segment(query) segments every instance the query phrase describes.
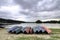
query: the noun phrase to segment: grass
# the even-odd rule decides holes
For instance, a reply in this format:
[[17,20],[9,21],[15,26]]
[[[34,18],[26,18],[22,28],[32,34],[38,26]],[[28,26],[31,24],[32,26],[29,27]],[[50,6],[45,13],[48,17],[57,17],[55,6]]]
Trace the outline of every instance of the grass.
[[43,38],[33,37],[21,37],[17,39],[15,40],[45,40]]
[[[48,36],[51,38],[44,37],[46,38],[43,37],[42,38],[40,37],[19,37],[15,40],[60,40],[60,29],[50,29],[52,30],[52,34]],[[44,36],[43,34],[42,36]]]
[[20,37],[15,40],[59,40],[60,38],[60,37],[54,36],[48,39],[41,38],[35,37]]
[[60,34],[60,29],[50,29],[52,30],[52,34]]
[[17,34],[19,35],[13,34],[9,34],[6,29],[0,29],[0,40],[60,40],[60,29],[50,29],[52,30],[52,34],[49,35],[45,34]]

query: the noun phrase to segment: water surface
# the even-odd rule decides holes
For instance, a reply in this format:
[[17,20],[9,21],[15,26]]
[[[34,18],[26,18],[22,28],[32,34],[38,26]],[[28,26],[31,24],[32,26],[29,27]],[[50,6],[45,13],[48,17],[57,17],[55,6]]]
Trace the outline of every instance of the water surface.
[[18,26],[29,27],[41,26],[44,26],[50,28],[60,28],[60,24],[56,23],[38,23],[40,24],[34,23],[22,23],[20,24],[9,25],[5,27],[7,28],[12,27],[17,25]]

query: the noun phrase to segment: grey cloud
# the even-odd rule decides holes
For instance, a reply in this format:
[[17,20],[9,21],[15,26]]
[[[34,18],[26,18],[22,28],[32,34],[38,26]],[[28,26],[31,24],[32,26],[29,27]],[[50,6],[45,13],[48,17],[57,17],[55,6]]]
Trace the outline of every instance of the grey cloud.
[[40,12],[35,12],[31,13],[31,11],[29,12],[21,12],[21,14],[23,14],[27,16],[27,18],[32,18],[41,19],[39,20],[44,19],[49,19],[60,18],[59,15],[60,17],[60,12],[58,11],[52,11]]
[[0,6],[4,5],[8,2],[6,0],[0,0]]
[[0,11],[0,18],[11,19],[16,19],[18,15],[15,16],[15,15],[9,12]]
[[60,0],[58,0],[56,7],[56,9],[59,9],[60,11]]
[[[53,1],[47,0],[14,0],[14,2],[12,2],[9,4],[7,3],[10,3],[6,1],[8,0],[0,0],[0,6],[4,6],[3,5],[5,6],[6,4],[10,5],[14,4],[13,7],[16,3],[16,5],[18,5],[22,6],[21,10],[22,8],[22,12],[20,9],[20,13],[18,9],[16,14],[15,12],[13,13],[12,14],[10,10],[13,10],[11,8],[8,13],[7,10],[5,13],[5,10],[1,11],[0,12],[0,18],[14,19],[19,19],[19,21],[21,17],[22,19],[20,20],[24,20],[24,19],[28,21],[32,21],[40,19],[40,20],[45,19],[58,18],[60,18],[60,12],[57,11],[60,11],[60,0],[51,0]],[[30,10],[26,12],[27,11],[23,11],[26,9]],[[42,3],[38,5],[38,2]],[[15,2],[15,4],[13,3]],[[12,11],[12,12],[13,12],[14,11]]]
[[53,18],[60,19],[60,15]]
[[6,6],[11,5],[15,5],[14,0],[0,0],[0,6]]
[[4,12],[0,11],[0,18],[5,18],[8,19],[13,17],[9,14],[7,13],[9,12]]
[[[60,10],[59,6],[60,7],[60,0],[53,0],[50,2],[49,0],[26,0],[25,2],[24,0],[15,0],[15,2],[23,7],[23,9],[29,9],[32,10],[36,12],[36,11],[38,12],[38,11],[53,11],[53,10]],[[37,6],[37,3],[40,1],[40,2],[44,2],[44,3],[42,3],[42,5],[39,6]],[[41,6],[43,9],[41,9]],[[45,2],[44,2],[45,1]]]
[[55,18],[59,19],[60,17],[60,12],[57,12],[55,13],[53,18]]
[[26,0],[28,1],[20,0],[15,0],[16,3],[22,5],[22,6],[25,10],[26,8],[31,9],[34,7],[39,0]]
[[32,13],[32,11],[26,12],[23,11],[19,13],[22,14],[23,14],[29,17],[34,18],[34,17],[37,18],[38,16],[39,15],[35,12]]

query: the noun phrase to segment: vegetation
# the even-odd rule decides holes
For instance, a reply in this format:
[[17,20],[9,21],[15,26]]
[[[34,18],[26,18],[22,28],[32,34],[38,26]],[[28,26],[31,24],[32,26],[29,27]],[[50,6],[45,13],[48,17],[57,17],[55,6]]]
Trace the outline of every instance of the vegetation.
[[[19,37],[15,40],[59,40],[60,38],[60,29],[50,29],[52,30],[52,34],[48,36],[50,36],[50,38],[49,38],[45,37],[47,38],[41,37]],[[45,33],[44,35],[46,35]],[[43,35],[42,34],[42,36],[43,36]]]
[[48,21],[42,23],[60,23],[60,21],[50,20],[52,21]]
[[43,22],[39,20],[37,20],[36,23],[60,23],[60,21],[50,20],[52,21],[47,21]]
[[6,29],[0,29],[0,40],[60,40],[60,29],[50,29],[52,30],[52,34],[48,35],[49,34],[17,34],[19,35],[15,34],[9,34]]
[[52,38],[47,39],[35,37],[21,37],[18,39],[15,40],[55,40],[60,39],[60,37],[55,36],[51,36]]
[[15,24],[20,23],[60,23],[60,21],[56,21],[54,20],[42,22],[41,20],[37,20],[36,22],[30,22],[20,21],[16,20],[6,19],[0,18],[0,23],[15,23],[13,24],[17,23]]
[[19,21],[15,20],[7,19],[0,18],[0,23],[13,23],[11,24],[16,23],[24,23],[24,21]]
[[15,40],[44,40],[42,38],[34,37],[21,37],[17,39]]
[[36,23],[42,23],[42,21],[38,20],[37,19]]
[[[52,30],[52,34],[48,36],[50,36],[50,38],[43,38],[43,37],[19,37],[16,40],[59,40],[60,39],[60,29],[51,29]],[[45,34],[46,35],[46,34]],[[43,36],[43,35],[42,36]],[[47,36],[46,36],[47,37]]]

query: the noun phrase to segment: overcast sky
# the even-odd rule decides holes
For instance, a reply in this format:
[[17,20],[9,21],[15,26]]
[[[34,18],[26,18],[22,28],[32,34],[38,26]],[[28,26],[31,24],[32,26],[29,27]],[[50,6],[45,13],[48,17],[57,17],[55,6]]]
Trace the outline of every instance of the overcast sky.
[[27,21],[31,21],[29,22],[39,20],[54,19],[59,19],[60,17],[60,0],[0,0],[0,18],[11,19],[16,20]]

